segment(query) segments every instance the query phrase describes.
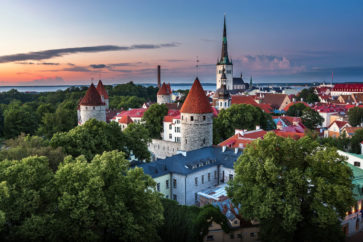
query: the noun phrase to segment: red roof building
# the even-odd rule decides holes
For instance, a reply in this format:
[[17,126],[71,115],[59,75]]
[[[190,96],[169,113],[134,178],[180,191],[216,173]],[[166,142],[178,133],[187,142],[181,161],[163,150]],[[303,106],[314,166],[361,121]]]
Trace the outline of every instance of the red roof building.
[[104,101],[103,103],[101,97],[99,93],[95,87],[93,82],[87,91],[85,95],[82,99],[79,104],[85,106],[101,106],[105,105]]
[[267,113],[271,113],[273,109],[272,108],[270,105],[262,103],[260,104],[257,103],[252,96],[251,96],[233,95],[232,98],[231,104],[249,104],[262,109],[263,111]]
[[132,120],[130,117],[131,116],[125,115],[119,120],[119,123],[125,124],[129,124],[134,122]]
[[205,113],[213,113],[213,111],[210,104],[208,99],[197,77],[191,89],[190,90],[188,95],[180,111],[182,113],[202,114]]

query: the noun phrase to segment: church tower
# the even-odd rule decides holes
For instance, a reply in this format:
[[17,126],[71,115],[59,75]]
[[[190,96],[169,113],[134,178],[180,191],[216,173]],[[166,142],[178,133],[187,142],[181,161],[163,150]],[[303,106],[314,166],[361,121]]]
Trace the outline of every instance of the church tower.
[[226,18],[224,15],[224,24],[223,35],[222,48],[220,60],[218,62],[216,66],[216,81],[217,83],[216,88],[218,89],[222,86],[221,79],[223,69],[225,69],[226,74],[226,84],[227,90],[233,90],[233,66],[232,62],[229,58],[228,53],[227,43],[226,22]]
[[189,151],[199,149],[203,147],[207,147],[213,145],[213,111],[210,105],[208,98],[205,93],[197,77],[192,87],[180,111],[181,115],[181,151]]
[[217,89],[213,97],[213,103],[216,109],[220,110],[229,108],[231,104],[231,97],[229,92],[226,87],[226,82],[227,80],[225,72],[225,69],[222,70],[221,81],[221,87]]

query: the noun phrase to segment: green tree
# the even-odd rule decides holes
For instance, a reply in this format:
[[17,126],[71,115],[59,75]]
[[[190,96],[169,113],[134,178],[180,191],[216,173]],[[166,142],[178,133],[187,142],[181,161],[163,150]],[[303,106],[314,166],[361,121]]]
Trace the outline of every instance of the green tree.
[[363,123],[363,109],[358,107],[355,107],[348,110],[348,119],[351,126],[355,127]]
[[127,147],[130,153],[132,152],[138,160],[141,160],[150,161],[150,153],[148,150],[148,144],[151,140],[147,129],[143,126],[145,125],[132,123],[128,125],[128,126],[124,131],[124,136],[125,134],[126,138]]
[[361,145],[360,145],[363,140],[363,129],[358,129],[354,134],[351,139],[351,150],[349,150],[353,153],[361,154]]
[[302,116],[303,112],[307,107],[302,103],[298,103],[291,105],[286,113],[287,116],[291,116],[298,117]]
[[180,205],[175,201],[168,199],[162,199],[162,202],[164,210],[164,216],[165,220],[163,224],[159,229],[159,234],[162,240],[166,242],[169,241],[177,242],[188,241],[192,242],[195,241],[203,241],[203,239],[208,232],[209,227],[211,226],[212,222],[214,222],[221,225],[224,232],[228,233],[230,230],[227,219],[217,208],[210,205],[205,206],[201,208],[194,206],[188,206]]
[[83,155],[88,159],[86,160],[91,160],[94,156],[94,155],[103,153],[104,151],[108,151],[117,150],[127,152],[126,143],[126,137],[122,132],[119,126],[116,122],[107,123],[93,119],[91,119],[81,126],[76,127],[67,132],[60,132],[55,134],[52,138],[50,142],[52,147],[62,147],[66,153],[75,157]]
[[151,138],[161,139],[161,133],[163,130],[163,122],[164,116],[166,116],[168,112],[168,107],[164,104],[158,105],[160,104],[152,104],[144,114],[143,119],[144,122],[145,120],[145,126],[149,132]]
[[320,101],[318,96],[315,92],[315,91],[314,87],[310,87],[309,89],[303,89],[297,96],[298,99],[302,101],[304,101],[310,104],[311,103],[319,102]]
[[[0,210],[4,212],[6,221],[0,234],[1,240],[16,241],[25,241],[34,240],[35,237],[40,238],[45,235],[41,231],[48,233],[47,229],[41,226],[43,220],[48,212],[54,211],[54,205],[55,197],[53,181],[53,174],[49,167],[47,157],[31,156],[20,160],[5,160],[0,162],[0,183],[6,182],[8,196],[0,198]],[[29,225],[35,225],[36,230],[31,231]],[[42,226],[48,226],[44,222]]]
[[57,168],[59,163],[63,161],[65,155],[61,147],[54,148],[50,146],[49,141],[40,137],[21,134],[21,135],[16,138],[7,140],[4,143],[4,145],[0,151],[0,161],[5,159],[10,160],[20,160],[29,156],[46,156],[49,160],[49,165],[51,169],[55,171]]
[[55,133],[68,131],[76,126],[78,121],[77,118],[77,114],[76,110],[73,106],[73,103],[68,101],[63,103],[59,105],[55,113],[47,113],[43,114],[41,121],[41,123],[38,130],[38,133],[43,135],[47,137],[47,138],[51,138]]
[[217,118],[215,118],[213,124],[214,128],[213,132],[215,145],[222,141],[230,137],[235,133],[235,129],[243,129],[254,130],[258,124],[261,128],[269,130],[274,128],[275,126],[270,115],[263,112],[260,108],[247,104],[234,104],[227,109],[222,109],[219,114]]
[[316,111],[308,107],[303,110],[301,118],[302,122],[306,127],[310,129],[314,129],[318,127],[317,126],[322,124],[324,120],[324,118],[320,116],[320,114]]
[[7,108],[4,113],[4,137],[9,138],[15,137],[23,133],[30,134],[34,134],[36,130],[38,125],[38,121],[36,113],[32,111],[29,107],[22,105],[18,103],[12,103]]
[[238,160],[235,166],[235,177],[226,191],[235,204],[243,204],[239,212],[247,219],[257,219],[260,223],[262,241],[343,241],[344,237],[340,227],[340,221],[355,202],[352,190],[352,171],[345,163],[345,158],[339,156],[335,148],[319,146],[317,142],[305,137],[296,141],[292,139],[279,137],[272,133],[268,133],[263,140],[257,140],[245,149],[243,154]]
[[128,110],[126,109],[133,108],[138,108],[143,105],[142,104],[146,102],[146,100],[144,98],[135,96],[114,96],[110,98],[110,108],[121,109]]
[[[9,194],[8,193],[8,189],[5,181],[1,181],[3,182],[0,182],[0,205],[7,197],[8,199]],[[1,210],[0,211],[0,234],[6,221],[6,217],[5,213]]]
[[111,151],[113,152],[106,152],[101,155],[96,155],[90,163],[81,157],[74,160],[69,157],[60,166],[55,176],[55,183],[59,196],[57,200],[56,229],[57,238],[66,241],[156,241],[159,239],[157,233],[157,229],[163,222],[162,206],[160,200],[160,195],[152,189],[156,185],[152,178],[144,174],[141,168],[128,169],[129,162],[125,159],[123,152]]

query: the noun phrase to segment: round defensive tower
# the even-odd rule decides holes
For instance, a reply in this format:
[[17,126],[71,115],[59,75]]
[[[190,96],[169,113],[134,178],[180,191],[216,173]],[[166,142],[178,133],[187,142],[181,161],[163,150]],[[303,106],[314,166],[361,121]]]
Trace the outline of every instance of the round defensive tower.
[[101,97],[95,86],[94,87],[93,82],[80,102],[80,118],[79,122],[81,125],[88,121],[88,120],[93,118],[97,120],[106,122],[106,106]]
[[157,94],[157,103],[160,104],[164,104],[171,103],[171,94],[170,85],[165,84],[165,82],[164,82],[159,90]]
[[208,99],[197,77],[192,87],[180,111],[181,113],[181,151],[188,151],[210,146],[213,144],[213,111],[210,104]]

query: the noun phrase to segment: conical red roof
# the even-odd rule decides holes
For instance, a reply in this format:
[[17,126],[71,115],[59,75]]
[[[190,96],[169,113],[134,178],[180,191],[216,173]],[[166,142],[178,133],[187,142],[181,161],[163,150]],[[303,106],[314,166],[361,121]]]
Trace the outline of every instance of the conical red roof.
[[129,117],[131,116],[125,115],[119,120],[119,124],[120,123],[126,124],[133,123],[132,119]]
[[212,113],[213,111],[211,107],[207,96],[206,96],[204,91],[198,79],[199,78],[196,78],[191,89],[190,90],[188,95],[180,111],[182,113],[193,113],[197,114],[208,113]]
[[166,82],[164,82],[158,92],[157,95],[168,95],[170,94],[169,89],[165,83]]
[[100,106],[105,105],[102,101],[101,97],[94,85],[93,82],[87,91],[85,95],[80,102],[80,105],[89,106]]
[[109,99],[108,93],[107,92],[101,80],[100,79],[97,86],[97,90],[100,95],[104,97],[104,99]]

